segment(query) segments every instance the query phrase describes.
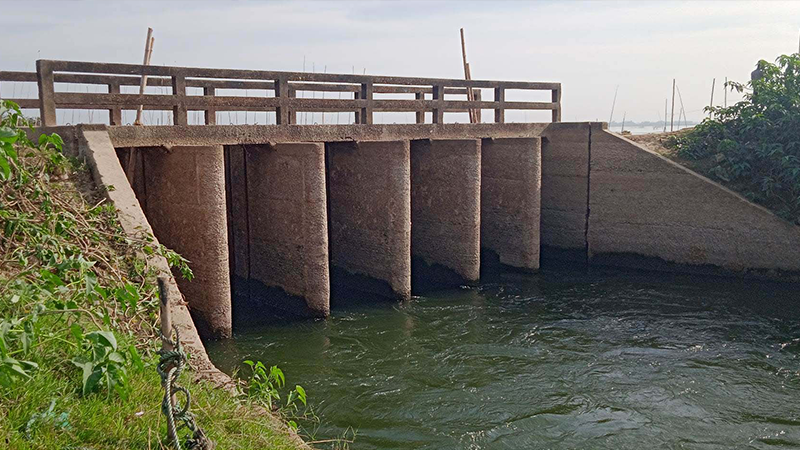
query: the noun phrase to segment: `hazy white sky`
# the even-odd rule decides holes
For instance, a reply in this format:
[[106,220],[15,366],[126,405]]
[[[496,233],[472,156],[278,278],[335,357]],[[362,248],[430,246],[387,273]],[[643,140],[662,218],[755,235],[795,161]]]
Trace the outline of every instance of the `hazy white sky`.
[[671,91],[672,77],[677,78],[689,119],[700,119],[710,99],[712,77],[717,79],[716,103],[722,101],[722,79],[747,80],[758,58],[773,61],[779,54],[797,52],[800,27],[800,2],[729,3],[725,2],[481,2],[477,1],[427,2],[395,1],[378,2],[200,1],[3,1],[0,5],[0,25],[5,39],[0,54],[0,70],[34,70],[36,58],[141,63],[146,26],[156,29],[152,64],[301,71],[305,57],[307,70],[349,73],[354,69],[372,74],[459,78],[463,76],[458,29],[464,26],[473,78],[563,82],[563,120],[608,120],[616,85],[620,85],[614,119],[657,120]]

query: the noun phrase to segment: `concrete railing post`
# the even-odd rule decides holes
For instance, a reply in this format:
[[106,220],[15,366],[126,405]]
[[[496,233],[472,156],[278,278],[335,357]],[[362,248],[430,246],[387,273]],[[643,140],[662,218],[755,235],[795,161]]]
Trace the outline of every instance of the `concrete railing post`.
[[[361,123],[361,121],[360,116],[361,118],[360,110],[357,109],[354,113],[354,123],[357,124]],[[357,100],[361,98],[361,97],[359,92],[354,92],[353,100]]]
[[[417,124],[421,124],[425,123],[425,110],[423,109],[418,109],[415,114],[416,122]],[[415,99],[418,100],[424,100],[424,93],[422,92],[417,92],[419,93],[415,93]]]
[[54,87],[54,76],[53,69],[48,61],[37,60],[36,66],[37,70],[38,91],[40,102],[40,116],[42,126],[53,126],[57,125],[56,120],[56,111]]
[[[109,109],[109,121],[110,125],[122,125],[122,111],[120,107],[114,107]],[[109,94],[121,94],[120,86],[119,82],[114,82],[107,85]]]
[[184,75],[177,75],[172,77],[172,85],[173,95],[176,99],[176,103],[173,107],[173,125],[188,125],[187,110],[185,103],[186,91],[186,81]]
[[[288,115],[288,124],[296,124],[297,112],[295,109],[292,109],[290,113]],[[291,98],[296,98],[296,89],[289,88],[288,93],[288,97]]]
[[433,85],[432,88],[432,98],[435,103],[432,114],[432,122],[436,124],[444,123],[444,111],[442,103],[444,100],[444,86],[440,85]]
[[[480,102],[482,99],[481,89],[473,89],[473,95],[474,100]],[[475,109],[477,123],[481,123],[482,117],[482,109],[478,108],[479,109]]]
[[[494,101],[497,102],[505,102],[505,89],[501,87],[497,87],[499,88],[495,88]],[[498,105],[495,109],[495,123],[504,123],[504,110],[502,106]]]
[[289,93],[288,90],[288,80],[285,78],[279,78],[274,81],[275,85],[275,97],[279,99],[279,106],[276,107],[276,125],[285,125],[290,123],[290,114],[288,104]]
[[361,84],[361,98],[366,101],[366,105],[360,108],[360,124],[373,124],[373,85],[372,81],[368,81]]
[[[212,106],[208,106],[204,112],[204,120],[205,125],[216,125],[216,108]],[[213,87],[204,87],[203,90],[204,96],[210,97],[214,97],[216,93],[216,89]]]
[[552,101],[555,105],[552,111],[552,122],[561,122],[561,88],[557,89],[554,89],[551,91]]

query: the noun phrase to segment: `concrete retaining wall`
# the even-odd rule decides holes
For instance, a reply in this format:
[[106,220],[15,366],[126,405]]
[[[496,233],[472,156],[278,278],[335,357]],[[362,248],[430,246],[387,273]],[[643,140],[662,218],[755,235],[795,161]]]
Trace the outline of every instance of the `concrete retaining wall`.
[[[248,146],[246,150],[249,254],[249,278],[258,284],[249,290],[251,298],[259,293],[272,303],[279,301],[302,304],[310,315],[325,317],[330,313],[329,295],[328,240],[324,156],[324,143],[287,143],[261,146]],[[276,295],[265,288],[279,288],[284,295]],[[294,311],[296,305],[277,305]]]
[[537,138],[504,138],[502,139],[484,139],[482,143],[481,168],[481,250],[496,253],[501,263],[512,267],[536,271],[539,267],[540,246],[541,160],[541,140]]
[[[410,153],[408,141],[383,141],[377,142],[326,143],[329,217],[329,233],[331,264],[334,270],[331,281],[333,290],[353,287],[386,297],[405,299],[410,298],[411,232]],[[355,283],[348,283],[343,275],[355,275],[360,279]]]
[[189,260],[196,279],[190,281],[179,277],[178,284],[189,301],[189,306],[197,325],[206,336],[229,337],[232,329],[231,314],[231,297],[228,256],[223,146],[207,146],[203,147],[175,147],[171,149],[150,149],[144,155],[144,172],[146,179],[146,214],[157,238],[166,246],[174,250]]
[[[705,271],[718,269],[772,276],[778,275],[780,271],[800,272],[800,228],[779,218],[767,210],[748,201],[736,193],[622,137],[598,128],[592,132],[591,149],[590,213],[588,230],[589,254],[592,263],[668,269],[663,263],[678,263],[688,269]],[[654,258],[645,263],[632,255]]]
[[480,197],[481,175],[481,140],[418,140],[411,142],[411,252],[413,260],[413,284],[415,290],[422,284],[449,285],[478,280],[480,273]]

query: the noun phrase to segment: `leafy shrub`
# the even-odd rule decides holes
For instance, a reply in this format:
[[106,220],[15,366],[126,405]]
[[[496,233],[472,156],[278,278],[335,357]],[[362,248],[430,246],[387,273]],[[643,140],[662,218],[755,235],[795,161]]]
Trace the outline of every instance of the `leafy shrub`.
[[[126,398],[129,391],[127,369],[142,363],[135,348],[119,345],[111,329],[130,335],[155,336],[154,322],[157,305],[154,270],[138,254],[160,254],[187,277],[193,276],[185,258],[155,243],[151,235],[135,240],[128,238],[117,221],[115,207],[76,191],[76,184],[63,182],[78,173],[79,163],[62,153],[63,140],[56,134],[42,135],[34,142],[27,136],[32,126],[14,102],[2,101],[0,105],[0,397],[6,392],[24,387],[23,381],[32,377],[37,370],[52,370],[68,360],[83,371],[79,390],[85,395],[102,390]],[[57,352],[58,358],[40,359],[44,351]],[[91,324],[93,329],[84,334],[80,322]],[[55,341],[63,345],[52,347]]]
[[744,100],[729,107],[709,107],[705,110],[712,115],[685,135],[673,137],[664,143],[677,149],[680,156],[695,160],[709,160],[712,164],[708,174],[725,182],[741,186],[745,196],[772,209],[780,216],[800,225],[800,54],[779,56],[775,65],[763,60],[758,63],[762,77],[747,83],[728,82],[726,88],[745,93]]
[[272,366],[268,369],[261,361],[244,360],[244,364],[248,365],[252,372],[247,385],[247,396],[261,403],[269,409],[277,411],[290,419],[286,422],[292,429],[297,430],[297,422],[292,418],[307,418],[305,412],[298,416],[299,410],[298,403],[302,403],[303,407],[307,407],[307,397],[304,388],[298,385],[287,393],[285,404],[281,402],[280,390],[285,387],[285,377],[282,370],[276,366]]

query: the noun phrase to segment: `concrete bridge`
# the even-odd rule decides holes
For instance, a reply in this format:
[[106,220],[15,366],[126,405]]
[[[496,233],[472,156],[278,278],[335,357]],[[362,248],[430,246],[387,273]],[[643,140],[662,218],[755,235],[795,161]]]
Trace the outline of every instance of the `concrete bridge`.
[[[210,336],[230,336],[233,310],[244,316],[266,304],[295,313],[323,317],[330,313],[331,300],[355,290],[359,296],[406,299],[419,287],[456,285],[479,280],[482,264],[497,263],[520,270],[537,271],[541,262],[559,261],[581,266],[602,265],[793,279],[800,273],[800,233],[797,228],[732,192],[605,129],[602,123],[560,123],[561,84],[228,70],[51,61],[37,61],[37,73],[0,72],[0,81],[37,82],[39,99],[17,99],[22,106],[39,110],[44,129],[60,132],[78,155],[116,154],[109,161],[122,170],[158,240],[190,259],[197,279],[178,282],[201,331]],[[122,126],[123,111],[139,108],[170,111],[174,126]],[[89,109],[108,111],[108,125],[58,126],[56,110]],[[216,125],[222,111],[266,111],[274,116],[274,125]],[[342,125],[297,125],[298,112],[348,112],[354,123]],[[551,110],[551,123],[504,123],[508,110]],[[447,123],[444,116],[472,109],[493,111],[493,123]],[[374,124],[376,111],[411,111],[415,124]],[[149,85],[170,87],[168,94],[123,93],[123,86],[137,86],[145,74]],[[59,83],[107,85],[108,93],[58,92]],[[550,98],[543,102],[505,100],[508,91],[544,91]],[[345,92],[347,99],[297,97],[300,91]],[[230,90],[265,91],[263,96],[219,95]],[[189,125],[188,115],[194,111],[202,115],[203,124]],[[474,90],[474,101],[465,100],[468,88]]]

